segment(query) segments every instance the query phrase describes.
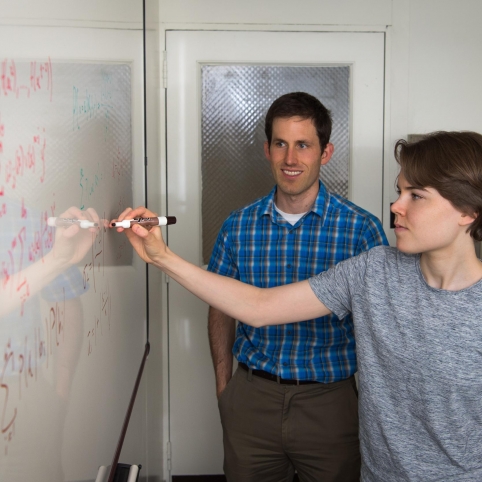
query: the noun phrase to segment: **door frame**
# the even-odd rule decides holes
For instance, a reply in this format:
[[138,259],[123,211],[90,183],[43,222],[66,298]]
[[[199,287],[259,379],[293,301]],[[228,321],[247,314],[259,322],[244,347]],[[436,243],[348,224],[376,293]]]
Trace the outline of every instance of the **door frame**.
[[[384,117],[383,121],[382,204],[382,216],[381,220],[390,243],[394,244],[395,236],[390,230],[390,204],[391,192],[390,187],[394,185],[396,166],[393,156],[391,128],[391,78],[392,38],[393,34],[391,26],[348,26],[298,25],[294,26],[275,24],[251,25],[253,26],[226,24],[159,23],[159,41],[160,61],[159,72],[161,95],[160,94],[159,135],[161,140],[160,157],[159,161],[161,177],[159,181],[160,191],[160,208],[164,213],[167,208],[167,123],[166,88],[169,81],[166,74],[166,54],[167,32],[172,31],[222,31],[245,32],[334,32],[355,33],[366,32],[383,33],[385,40],[384,90],[383,101]],[[163,409],[162,420],[162,459],[163,471],[165,480],[171,481],[169,408],[169,337],[168,314],[168,292],[169,278],[163,274],[159,293],[162,305],[161,312],[161,348],[162,366],[160,372],[162,388],[162,405]],[[405,47],[399,47],[397,53],[405,53]]]

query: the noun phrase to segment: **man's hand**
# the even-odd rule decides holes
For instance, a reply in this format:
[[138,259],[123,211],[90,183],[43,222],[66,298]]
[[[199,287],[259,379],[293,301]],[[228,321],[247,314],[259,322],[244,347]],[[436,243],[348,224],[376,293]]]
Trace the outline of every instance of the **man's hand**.
[[235,319],[210,306],[208,318],[208,331],[211,353],[215,372],[216,382],[216,393],[218,400],[232,376],[233,359],[232,348],[234,344],[235,334]]

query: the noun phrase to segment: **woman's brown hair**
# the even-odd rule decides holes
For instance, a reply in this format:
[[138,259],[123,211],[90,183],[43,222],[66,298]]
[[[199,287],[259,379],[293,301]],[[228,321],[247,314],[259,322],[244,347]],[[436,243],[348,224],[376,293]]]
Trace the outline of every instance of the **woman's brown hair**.
[[476,218],[467,230],[476,241],[482,241],[482,135],[474,132],[445,132],[441,131],[428,134],[418,141],[410,142],[399,140],[395,146],[395,157],[400,166],[407,181],[414,187],[433,187],[459,211]]

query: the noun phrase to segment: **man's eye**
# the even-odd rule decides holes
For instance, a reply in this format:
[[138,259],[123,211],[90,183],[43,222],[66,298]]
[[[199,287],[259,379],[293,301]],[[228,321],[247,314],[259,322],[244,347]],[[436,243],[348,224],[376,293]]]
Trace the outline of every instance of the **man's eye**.
[[419,194],[412,193],[411,195],[413,200],[423,199],[422,198],[422,196],[417,195]]

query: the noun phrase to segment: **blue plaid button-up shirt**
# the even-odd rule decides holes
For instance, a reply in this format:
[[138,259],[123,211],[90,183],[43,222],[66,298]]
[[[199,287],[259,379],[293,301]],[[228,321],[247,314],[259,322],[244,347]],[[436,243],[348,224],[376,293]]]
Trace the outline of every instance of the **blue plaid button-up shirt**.
[[[342,197],[327,191],[320,181],[320,190],[312,209],[293,226],[276,211],[274,205],[275,187],[268,196],[259,199],[247,206],[231,213],[221,228],[207,270],[260,287],[272,287],[304,280],[330,268],[339,262],[381,244],[388,245],[381,223],[376,217]],[[323,317],[296,323],[257,328],[238,322],[233,353],[239,361],[254,369],[260,369],[287,379],[314,380],[325,383],[335,382],[350,377],[356,370],[356,359],[353,321],[350,315],[341,320],[333,314]]]

